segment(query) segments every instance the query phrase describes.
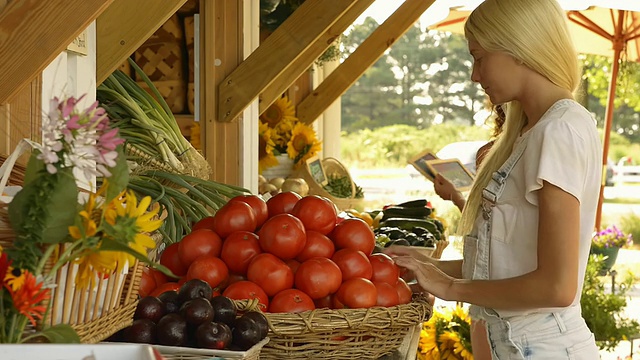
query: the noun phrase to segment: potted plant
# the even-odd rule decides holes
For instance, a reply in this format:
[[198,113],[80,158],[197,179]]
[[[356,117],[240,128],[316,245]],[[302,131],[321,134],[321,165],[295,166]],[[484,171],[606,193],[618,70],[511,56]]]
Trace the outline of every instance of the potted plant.
[[591,255],[588,261],[581,298],[581,304],[582,314],[589,328],[594,334],[598,346],[602,349],[610,350],[616,347],[619,342],[640,333],[640,325],[637,321],[624,317],[624,311],[627,305],[627,293],[635,281],[632,273],[627,274],[623,280],[615,285],[615,289],[606,289],[603,280],[597,275],[604,265],[604,257],[600,255]]
[[611,270],[617,258],[620,248],[633,245],[633,239],[631,234],[626,234],[620,229],[613,224],[605,229],[593,234],[591,245],[591,254],[602,255],[606,257],[598,274],[602,276]]

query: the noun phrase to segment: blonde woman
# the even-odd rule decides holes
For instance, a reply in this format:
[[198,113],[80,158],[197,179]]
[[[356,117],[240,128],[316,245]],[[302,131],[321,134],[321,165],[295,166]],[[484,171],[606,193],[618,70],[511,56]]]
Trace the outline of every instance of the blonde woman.
[[388,249],[399,265],[411,271],[423,289],[444,300],[470,302],[472,318],[485,322],[492,359],[600,359],[593,335],[581,316],[580,297],[594,224],[601,176],[601,145],[593,117],[573,99],[573,91],[577,88],[580,78],[576,54],[567,27],[564,13],[555,0],[485,0],[470,16],[464,27],[469,48],[474,60],[472,80],[481,84],[493,104],[505,104],[507,114],[504,130],[484,160],[463,211],[459,232],[465,234],[463,260],[443,261],[427,258],[393,246]]

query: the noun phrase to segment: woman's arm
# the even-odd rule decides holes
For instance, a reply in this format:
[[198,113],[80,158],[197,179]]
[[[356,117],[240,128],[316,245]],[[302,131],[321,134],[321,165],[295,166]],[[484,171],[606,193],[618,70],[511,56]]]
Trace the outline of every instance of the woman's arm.
[[503,280],[477,280],[455,279],[437,268],[431,263],[420,262],[408,257],[396,257],[396,263],[411,270],[422,287],[427,291],[444,300],[461,301],[491,308],[514,310],[548,307],[563,307],[571,304],[576,295],[578,279],[580,216],[579,202],[574,196],[551,184],[544,181],[542,189],[538,190],[539,212],[537,257],[538,261],[537,269],[525,275]]

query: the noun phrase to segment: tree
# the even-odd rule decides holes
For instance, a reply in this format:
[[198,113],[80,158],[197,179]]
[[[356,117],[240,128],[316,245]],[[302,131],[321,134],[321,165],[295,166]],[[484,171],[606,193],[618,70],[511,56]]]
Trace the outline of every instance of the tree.
[[[640,86],[640,63],[622,61],[617,84],[612,130],[634,142],[640,141]],[[589,110],[595,114],[598,121],[598,125],[602,127],[604,122],[609,82],[611,77],[612,59],[608,57],[596,55],[581,55],[583,70],[583,80],[587,82],[588,99],[585,105]]]
[[[373,128],[397,124],[413,125],[419,128],[425,128],[444,121],[468,124],[473,124],[473,115],[484,106],[485,96],[480,87],[470,80],[472,62],[464,37],[432,31],[424,30],[416,24],[388,50],[342,97],[342,128],[349,132],[364,128]],[[379,26],[373,18],[367,18],[363,24],[355,25],[342,41],[346,57],[350,54]]]

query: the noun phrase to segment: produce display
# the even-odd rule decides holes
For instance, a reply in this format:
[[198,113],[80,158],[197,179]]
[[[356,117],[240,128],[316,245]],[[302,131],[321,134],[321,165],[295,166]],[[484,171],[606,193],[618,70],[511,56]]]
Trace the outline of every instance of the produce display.
[[230,298],[215,294],[207,282],[197,279],[190,279],[176,290],[162,292],[156,296],[145,296],[139,302],[135,311],[133,324],[117,334],[110,340],[171,346],[183,346],[220,350],[247,350],[266,337],[268,329],[268,323],[266,318],[262,313],[255,311],[249,311],[242,314],[238,314],[235,304]]
[[418,199],[398,204],[385,206],[384,209],[367,212],[347,212],[351,216],[360,218],[369,223],[373,229],[376,237],[376,252],[381,252],[384,247],[388,247],[392,245],[415,246],[435,249],[437,242],[445,240],[445,220],[435,215],[435,211],[426,199]]
[[182,283],[197,279],[206,282],[214,292],[235,300],[257,299],[263,312],[291,313],[322,308],[366,308],[376,306],[391,306],[408,303],[411,299],[411,292],[404,280],[399,277],[399,268],[388,255],[374,252],[376,237],[370,225],[361,219],[338,213],[334,204],[328,199],[313,195],[303,197],[293,192],[279,193],[265,201],[258,195],[245,195],[234,197],[213,216],[204,218],[192,226],[193,230],[180,241],[167,247],[160,257],[160,263],[170,269],[177,278],[165,278],[152,269],[143,274],[139,294],[159,296],[163,291],[176,291]]

